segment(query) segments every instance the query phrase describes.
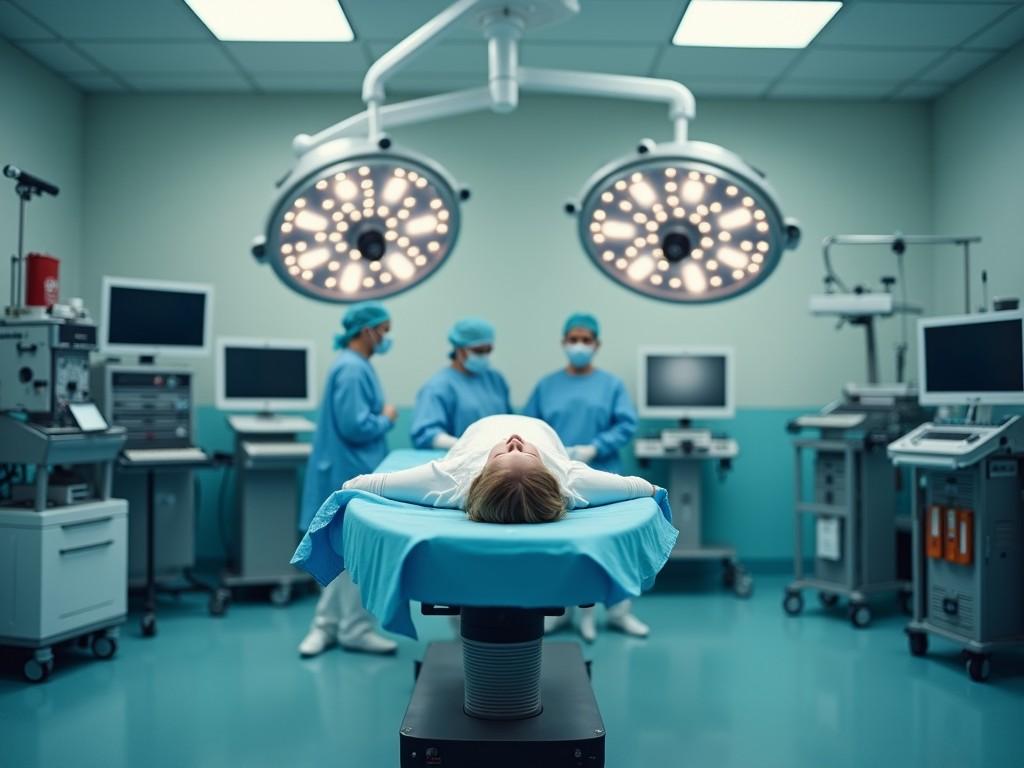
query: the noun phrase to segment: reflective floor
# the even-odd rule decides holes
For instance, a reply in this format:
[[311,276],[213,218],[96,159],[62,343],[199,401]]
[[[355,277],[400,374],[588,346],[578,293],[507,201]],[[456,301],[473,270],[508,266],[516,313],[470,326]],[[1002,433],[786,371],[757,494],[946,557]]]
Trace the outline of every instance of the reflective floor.
[[[969,681],[954,646],[934,641],[928,659],[910,657],[901,628],[905,619],[881,605],[869,630],[854,631],[841,610],[823,611],[812,598],[802,618],[786,618],[780,605],[785,578],[759,577],[754,597],[746,602],[716,591],[659,592],[637,601],[635,612],[654,627],[647,641],[604,632],[585,654],[593,660],[593,683],[606,725],[608,766],[821,767],[1024,766],[1024,653],[995,655],[991,682],[981,685]],[[413,663],[422,645],[403,639],[397,658],[374,658],[333,651],[314,661],[301,662],[294,653],[314,607],[310,597],[283,609],[257,603],[233,605],[225,619],[210,619],[199,597],[162,605],[158,637],[143,640],[134,621],[125,626],[119,655],[108,663],[71,653],[60,655],[51,681],[35,686],[22,683],[13,651],[0,650],[0,766],[37,766],[397,766],[398,726],[411,691]],[[449,638],[445,619],[418,617],[424,639]]]

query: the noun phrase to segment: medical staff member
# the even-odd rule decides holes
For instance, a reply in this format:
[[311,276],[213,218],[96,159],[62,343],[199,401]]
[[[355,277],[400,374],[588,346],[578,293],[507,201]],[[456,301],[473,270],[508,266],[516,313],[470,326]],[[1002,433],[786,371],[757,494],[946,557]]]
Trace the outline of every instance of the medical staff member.
[[449,355],[452,362],[429,379],[418,392],[411,428],[411,437],[415,448],[448,450],[470,425],[486,416],[510,413],[509,388],[503,375],[491,367],[490,360],[494,345],[495,333],[494,326],[482,318],[468,317],[456,322],[447,338],[453,348]]
[[[600,346],[600,328],[598,320],[591,314],[577,313],[570,316],[563,325],[562,346],[567,359],[566,367],[543,378],[535,387],[524,409],[525,415],[544,420],[553,428],[567,448],[570,457],[600,470],[621,474],[623,470],[619,450],[633,438],[637,425],[636,412],[621,378],[594,367],[593,360]],[[649,627],[631,614],[631,602],[627,600],[608,608],[607,619],[609,626],[634,636],[647,636]],[[588,643],[596,640],[596,624],[593,608],[580,609],[579,633]],[[568,610],[563,617],[548,617],[546,629],[552,631],[571,622],[571,614]]]
[[[370,360],[373,355],[385,354],[392,345],[390,315],[378,302],[366,302],[350,307],[342,321],[344,332],[335,336],[335,347],[340,350],[328,373],[312,451],[308,462],[302,501],[302,528],[307,528],[324,500],[351,478],[373,471],[388,453],[386,435],[398,417],[395,407],[385,403],[382,389]],[[337,643],[347,650],[387,654],[396,651],[397,643],[376,633],[374,619],[363,607],[358,589],[346,571],[322,590],[310,630],[298,647],[302,657],[315,656]]]

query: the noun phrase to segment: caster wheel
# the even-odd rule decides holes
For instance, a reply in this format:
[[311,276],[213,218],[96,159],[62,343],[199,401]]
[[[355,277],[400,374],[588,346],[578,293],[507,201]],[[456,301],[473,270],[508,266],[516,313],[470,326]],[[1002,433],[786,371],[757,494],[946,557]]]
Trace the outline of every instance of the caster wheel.
[[851,623],[858,629],[865,628],[870,624],[872,616],[870,608],[867,605],[862,604],[858,605],[851,605],[849,615]]
[[218,588],[211,594],[208,606],[209,613],[213,616],[221,616],[225,615],[230,600],[231,594],[229,590],[224,588]]
[[818,597],[820,602],[823,607],[830,608],[834,607],[838,604],[839,598],[837,594],[825,592],[819,592]]
[[33,683],[39,683],[44,682],[49,678],[53,671],[54,667],[53,660],[41,662],[34,658],[31,658],[25,662],[23,669],[23,674],[26,680]]
[[93,637],[91,645],[91,649],[93,654],[96,658],[105,660],[111,658],[116,654],[118,647],[116,639],[103,635],[98,635]]
[[971,679],[976,682],[984,682],[988,680],[990,675],[991,669],[990,657],[986,654],[969,653],[967,658],[966,667],[968,673]]
[[292,594],[291,584],[281,584],[270,590],[269,597],[271,603],[276,606],[285,606],[290,602]]
[[924,632],[914,631],[907,631],[910,653],[916,657],[924,656],[927,652],[928,648],[928,637]]
[[739,572],[736,576],[733,590],[738,597],[743,598],[749,598],[752,594],[754,586],[753,580],[751,576],[744,572]]
[[156,635],[157,631],[156,615],[149,613],[143,616],[140,622],[141,631],[144,637],[152,637]]
[[912,592],[901,591],[899,594],[899,606],[902,613],[908,616],[912,615],[912,604],[913,596]]
[[783,603],[783,607],[786,613],[791,616],[799,615],[802,611],[803,607],[803,600],[802,595],[798,592],[791,592],[786,594]]

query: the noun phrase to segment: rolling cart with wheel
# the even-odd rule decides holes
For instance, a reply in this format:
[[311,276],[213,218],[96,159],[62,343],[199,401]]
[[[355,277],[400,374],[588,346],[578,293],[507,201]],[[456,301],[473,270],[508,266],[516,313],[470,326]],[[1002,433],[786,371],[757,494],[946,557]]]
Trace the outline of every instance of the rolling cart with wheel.
[[971,680],[984,683],[991,674],[991,654],[1000,649],[1024,646],[1024,461],[1024,421],[1016,415],[996,424],[925,424],[892,444],[888,450],[894,462],[911,466],[915,492],[913,510],[913,585],[912,618],[906,628],[909,650],[914,657],[928,654],[930,635],[960,646],[962,659]]
[[[691,430],[687,422],[682,430],[669,431],[659,439],[642,438],[635,441],[634,448],[637,459],[643,464],[652,460],[671,460],[668,494],[673,510],[673,523],[681,532],[669,559],[673,561],[721,562],[723,586],[741,598],[749,597],[753,591],[753,578],[741,564],[733,547],[721,545],[709,545],[704,542],[702,528],[702,489],[701,464],[706,461],[717,461],[723,473],[728,470],[739,452],[737,441],[723,437],[714,437],[708,430]],[[677,439],[668,440],[669,436]]]
[[[906,514],[898,515],[899,488],[904,476],[890,464],[884,448],[907,423],[915,423],[920,411],[908,386],[847,387],[843,400],[832,404],[819,413],[799,417],[789,425],[795,452],[794,580],[786,587],[782,608],[790,616],[800,615],[804,607],[803,590],[816,590],[822,608],[835,608],[842,597],[848,601],[846,614],[853,627],[866,628],[872,621],[871,597],[883,593],[897,593],[902,607],[907,608],[911,587],[907,574],[899,573],[900,554],[907,551]],[[809,515],[814,521],[814,555],[812,575],[804,572],[804,521]],[[804,458],[809,455],[813,466],[812,498],[808,500],[804,483]],[[803,430],[818,430],[819,437],[801,437]]]

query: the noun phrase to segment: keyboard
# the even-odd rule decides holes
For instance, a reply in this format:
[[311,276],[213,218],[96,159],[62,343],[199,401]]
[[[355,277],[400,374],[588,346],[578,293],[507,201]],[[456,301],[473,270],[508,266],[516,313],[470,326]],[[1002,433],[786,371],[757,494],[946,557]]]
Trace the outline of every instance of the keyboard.
[[800,416],[795,420],[798,426],[806,428],[835,429],[852,429],[862,424],[867,417],[862,413],[835,413],[833,414],[817,414]]
[[295,442],[266,442],[244,441],[243,446],[245,453],[254,458],[306,458],[310,455],[312,448],[311,443]]
[[197,447],[184,447],[180,448],[146,449],[128,449],[123,451],[124,458],[130,463],[190,463],[205,462],[209,460],[208,455],[201,449]]

